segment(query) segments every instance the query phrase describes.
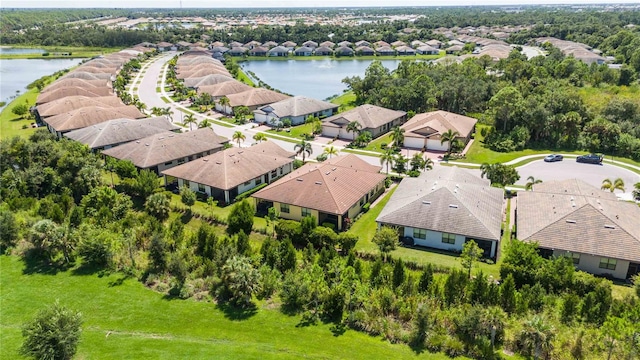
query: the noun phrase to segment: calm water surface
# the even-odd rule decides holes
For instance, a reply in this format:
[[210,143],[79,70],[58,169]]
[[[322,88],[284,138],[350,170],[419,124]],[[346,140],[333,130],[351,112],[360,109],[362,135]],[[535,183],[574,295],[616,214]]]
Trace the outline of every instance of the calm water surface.
[[[258,78],[272,87],[286,93],[294,95],[302,95],[319,99],[325,99],[330,96],[343,93],[347,88],[342,82],[345,77],[358,76],[363,77],[367,68],[373,60],[338,60],[324,59],[322,60],[271,60],[249,61],[240,64],[245,71],[253,71]],[[401,60],[382,60],[382,65],[391,70],[395,70]]]
[[15,96],[18,90],[20,94],[26,92],[26,86],[32,82],[43,76],[52,74],[60,70],[72,67],[80,63],[84,59],[51,59],[47,60],[43,59],[4,59],[0,61],[0,101],[10,102],[11,98]]
[[45,52],[45,50],[43,49],[27,48],[20,48],[4,47],[0,47],[0,54],[40,54]]

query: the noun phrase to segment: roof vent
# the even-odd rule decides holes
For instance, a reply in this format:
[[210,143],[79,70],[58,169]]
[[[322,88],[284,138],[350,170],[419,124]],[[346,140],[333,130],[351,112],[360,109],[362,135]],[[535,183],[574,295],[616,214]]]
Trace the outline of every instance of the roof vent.
[[605,223],[604,228],[609,229],[614,229],[617,228],[613,225],[606,225]]
[[328,175],[331,173],[329,172],[324,173],[327,175]]
[[573,220],[567,219],[566,222],[567,223],[575,224],[576,222],[576,220]]
[[298,178],[295,180],[302,182],[303,180],[304,179]]
[[138,141],[137,139],[136,143],[140,143],[139,139]]
[[322,182],[320,181],[316,181],[315,184],[318,185],[322,185]]
[[216,161],[217,162],[215,163],[219,165],[223,163],[219,161]]
[[574,201],[574,197],[572,195],[570,198],[571,201]]
[[160,137],[157,139],[162,140],[164,139],[164,137]]
[[332,171],[336,171],[336,169],[338,168],[334,167],[333,166]]
[[459,184],[456,184],[455,187],[458,188],[460,187]]
[[422,203],[426,205],[430,205],[431,203],[431,201],[423,200]]
[[145,143],[145,146],[149,146],[149,143]]
[[458,205],[454,204],[449,204],[449,208],[458,208]]
[[572,202],[571,206],[573,207],[577,207],[576,206],[575,202]]
[[204,160],[205,162],[209,160],[207,158],[203,158],[203,162]]

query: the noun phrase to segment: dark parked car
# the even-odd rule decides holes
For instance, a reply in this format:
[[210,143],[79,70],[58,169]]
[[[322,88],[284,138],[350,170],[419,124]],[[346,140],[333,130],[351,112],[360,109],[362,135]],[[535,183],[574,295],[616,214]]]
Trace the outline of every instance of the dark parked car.
[[563,156],[559,154],[551,154],[547,156],[544,159],[545,162],[552,162],[561,161],[563,160]]
[[602,155],[596,154],[589,154],[585,155],[582,155],[577,157],[576,161],[578,162],[596,164],[601,164],[603,159]]

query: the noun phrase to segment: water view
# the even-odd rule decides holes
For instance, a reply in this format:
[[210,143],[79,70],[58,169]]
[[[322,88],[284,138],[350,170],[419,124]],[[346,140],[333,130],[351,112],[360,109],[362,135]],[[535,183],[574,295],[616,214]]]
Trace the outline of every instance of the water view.
[[[280,60],[248,61],[240,64],[245,71],[252,71],[258,78],[272,87],[286,93],[294,95],[302,95],[319,99],[324,99],[333,95],[342,94],[347,87],[341,82],[345,77],[356,76],[364,76],[367,67],[371,64],[372,60],[337,60],[326,59],[322,60],[290,60],[284,61]],[[399,64],[401,60],[382,60],[382,65],[391,70],[395,70]]]
[[80,63],[83,59],[12,59],[8,60],[0,60],[0,101],[4,101],[8,103],[18,92],[22,93],[26,90],[26,86],[32,82],[43,76],[52,74],[60,70],[72,67]]
[[13,54],[41,54],[45,52],[47,52],[43,49],[31,48],[22,48],[4,47],[0,47],[0,54],[6,55]]

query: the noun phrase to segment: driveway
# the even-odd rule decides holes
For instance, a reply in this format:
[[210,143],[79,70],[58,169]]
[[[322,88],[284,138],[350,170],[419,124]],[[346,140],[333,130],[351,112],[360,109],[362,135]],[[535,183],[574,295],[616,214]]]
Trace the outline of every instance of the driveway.
[[604,179],[608,178],[612,180],[619,178],[623,179],[627,191],[623,194],[620,190],[615,193],[623,199],[631,199],[631,193],[633,189],[633,184],[640,182],[640,176],[629,170],[608,164],[597,165],[593,164],[579,163],[573,158],[565,158],[563,161],[550,163],[546,163],[542,160],[534,161],[517,168],[521,178],[516,184],[519,185],[525,185],[529,176],[545,181],[558,180],[563,180],[576,178],[582,180],[591,185],[600,188]]

